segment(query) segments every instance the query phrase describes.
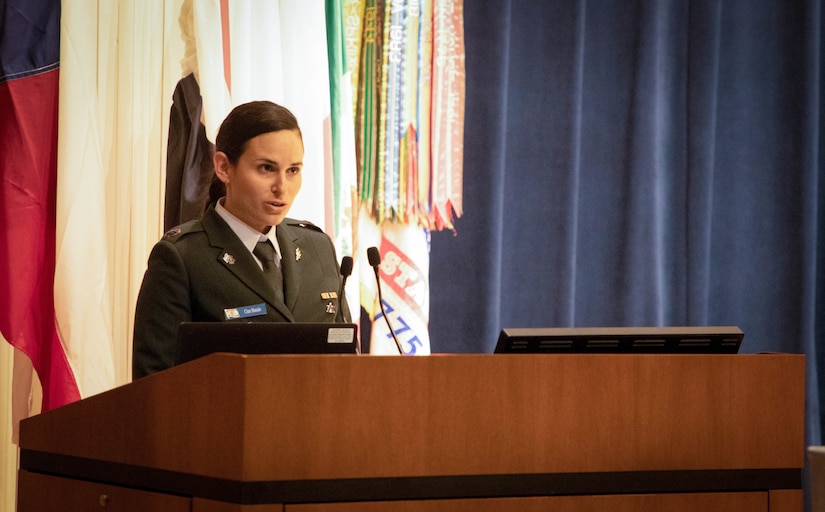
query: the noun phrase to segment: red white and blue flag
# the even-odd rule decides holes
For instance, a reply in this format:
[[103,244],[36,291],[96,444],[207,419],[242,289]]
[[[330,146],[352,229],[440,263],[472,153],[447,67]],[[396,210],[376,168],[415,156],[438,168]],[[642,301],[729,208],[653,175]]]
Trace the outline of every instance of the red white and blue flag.
[[[60,0],[4,0],[0,9],[0,230],[0,333],[18,350],[28,356],[43,385],[42,410],[48,410],[79,399],[80,393],[65,352],[59,338],[55,318],[54,295],[56,211],[58,96],[60,40]],[[24,392],[28,393],[27,382],[15,383],[24,385]]]

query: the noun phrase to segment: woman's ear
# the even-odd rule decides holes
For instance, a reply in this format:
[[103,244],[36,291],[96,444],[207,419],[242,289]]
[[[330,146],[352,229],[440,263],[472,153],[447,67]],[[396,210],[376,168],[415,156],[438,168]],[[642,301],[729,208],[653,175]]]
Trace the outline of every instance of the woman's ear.
[[213,164],[216,176],[225,184],[229,182],[229,169],[231,165],[226,154],[220,151],[215,151],[213,158]]

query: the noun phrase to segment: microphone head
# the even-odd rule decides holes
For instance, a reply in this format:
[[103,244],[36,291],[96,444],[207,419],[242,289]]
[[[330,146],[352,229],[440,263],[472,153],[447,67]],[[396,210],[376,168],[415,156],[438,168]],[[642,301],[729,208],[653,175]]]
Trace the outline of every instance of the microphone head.
[[349,256],[344,256],[341,261],[340,270],[341,275],[345,277],[351,275],[353,268],[353,258]]
[[367,249],[367,253],[369,264],[373,267],[377,267],[381,262],[381,258],[379,250],[375,247],[370,247]]

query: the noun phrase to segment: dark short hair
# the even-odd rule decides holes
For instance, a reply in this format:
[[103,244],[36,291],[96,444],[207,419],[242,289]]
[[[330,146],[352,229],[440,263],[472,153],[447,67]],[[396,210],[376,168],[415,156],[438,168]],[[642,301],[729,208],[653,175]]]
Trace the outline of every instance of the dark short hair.
[[249,140],[261,134],[284,130],[295,130],[302,139],[301,132],[296,118],[287,108],[269,101],[254,101],[236,106],[227,116],[220,126],[216,139],[215,150],[225,153],[230,163],[236,164],[243,153]]

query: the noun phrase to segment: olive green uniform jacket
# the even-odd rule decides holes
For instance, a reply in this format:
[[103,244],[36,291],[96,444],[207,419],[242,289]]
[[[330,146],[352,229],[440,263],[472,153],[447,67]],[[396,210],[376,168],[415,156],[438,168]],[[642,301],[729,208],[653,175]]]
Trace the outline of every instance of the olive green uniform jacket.
[[[311,223],[286,219],[275,229],[282,256],[281,264],[284,286],[284,302],[277,300],[274,291],[264,282],[262,271],[252,255],[214,209],[210,207],[201,219],[188,222],[169,231],[152,249],[136,305],[133,345],[133,379],[171,367],[175,361],[177,330],[181,322],[204,321],[332,322],[351,319],[344,296],[339,304],[337,296],[342,279],[333,244],[327,235]],[[232,318],[234,310],[260,304],[265,306],[259,315],[237,319]],[[335,315],[339,307],[343,308],[342,315]]]

